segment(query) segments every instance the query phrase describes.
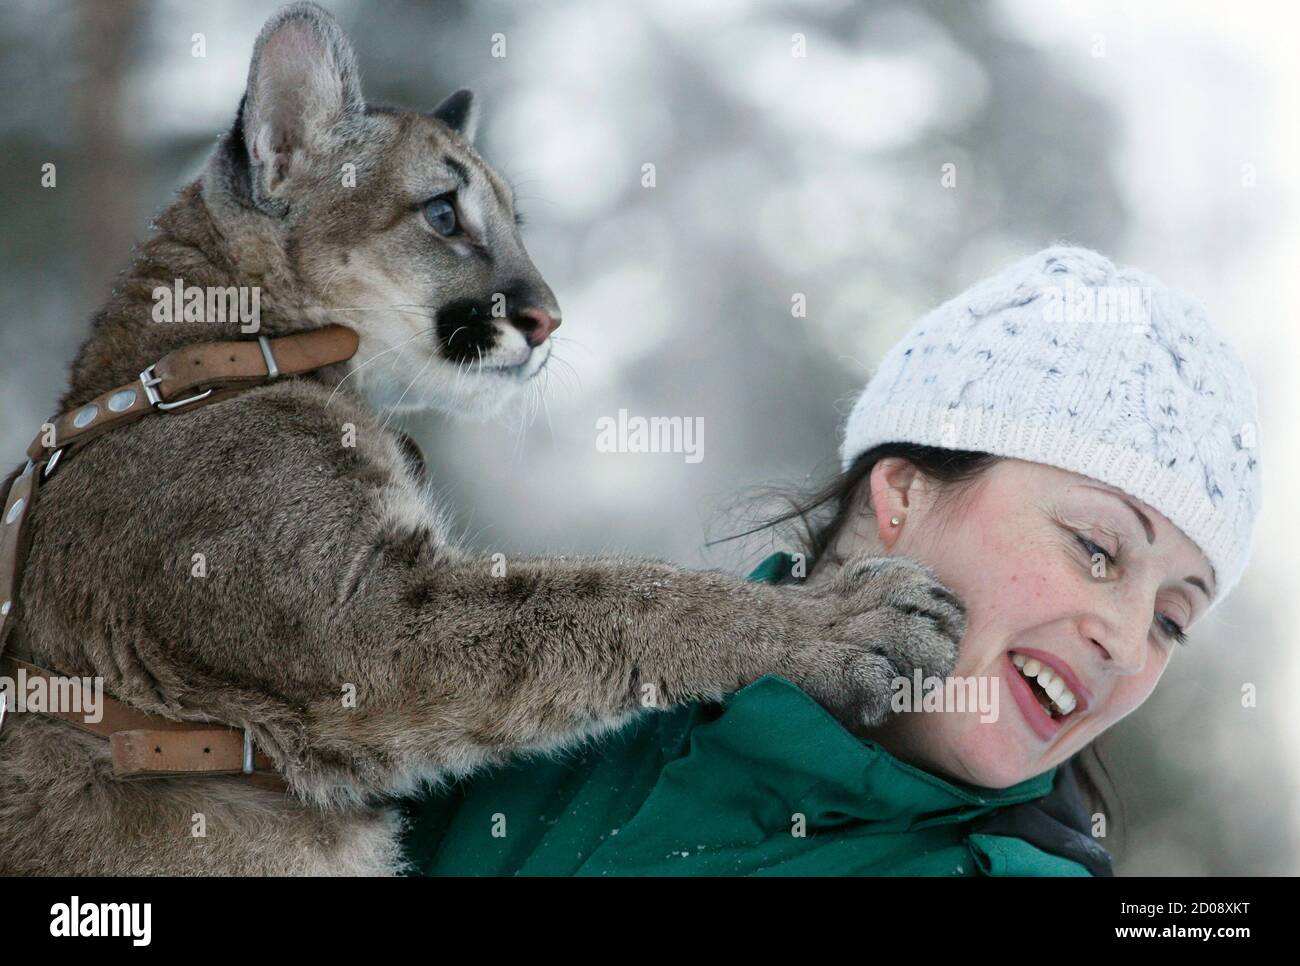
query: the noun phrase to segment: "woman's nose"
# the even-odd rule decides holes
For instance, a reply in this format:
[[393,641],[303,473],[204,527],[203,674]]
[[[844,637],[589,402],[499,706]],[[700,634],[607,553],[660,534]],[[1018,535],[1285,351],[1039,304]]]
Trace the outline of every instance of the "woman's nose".
[[1112,672],[1127,675],[1135,675],[1141,672],[1147,658],[1146,635],[1143,630],[1138,630],[1133,619],[1110,621],[1090,616],[1081,629],[1084,635],[1098,650],[1106,667]]

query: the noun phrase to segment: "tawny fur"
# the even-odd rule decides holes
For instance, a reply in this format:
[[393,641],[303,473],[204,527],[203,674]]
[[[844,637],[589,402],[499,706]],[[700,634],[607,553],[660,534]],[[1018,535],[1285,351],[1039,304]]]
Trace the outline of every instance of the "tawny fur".
[[[433,328],[438,307],[516,281],[535,297],[552,298],[518,240],[508,188],[469,146],[471,130],[422,113],[364,111],[350,49],[328,14],[297,4],[270,21],[257,48],[293,59],[259,75],[256,51],[243,117],[252,163],[241,171],[228,134],[206,171],[160,217],[73,363],[62,410],[126,382],[173,347],[241,336],[231,322],[153,322],[155,285],[260,286],[261,334],[276,335],[337,321],[358,329],[363,348],[353,362],[246,392],[210,406],[147,418],[93,440],[57,469],[37,504],[19,611],[27,646],[40,662],[65,674],[102,676],[106,690],[144,712],[250,728],[291,786],[287,796],[229,778],[115,780],[106,742],[34,713],[8,715],[0,734],[0,872],[60,874],[389,874],[400,871],[399,820],[385,801],[527,751],[559,749],[655,708],[720,697],[768,672],[798,683],[850,725],[882,720],[895,674],[946,674],[965,626],[963,609],[922,565],[898,559],[858,560],[825,591],[756,584],[653,562],[602,559],[509,560],[504,577],[450,541],[438,506],[384,417],[404,384],[421,406],[490,411],[520,394],[507,378],[482,371],[475,383],[432,333],[409,350],[392,348]],[[422,173],[448,155],[469,169],[488,262],[432,237],[406,209]],[[355,188],[336,185],[339,164],[350,159],[361,172]],[[311,96],[266,104],[303,77]],[[194,554],[205,556],[206,576],[192,576]],[[387,349],[394,364],[365,365]],[[510,349],[500,331],[492,352]]]

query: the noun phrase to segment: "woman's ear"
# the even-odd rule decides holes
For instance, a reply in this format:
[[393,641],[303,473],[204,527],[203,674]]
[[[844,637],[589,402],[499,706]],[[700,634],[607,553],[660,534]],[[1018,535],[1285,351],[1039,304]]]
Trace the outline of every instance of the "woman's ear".
[[871,505],[868,509],[873,510],[877,535],[882,545],[887,551],[892,549],[897,542],[907,521],[908,513],[919,508],[918,494],[923,485],[922,478],[914,465],[902,457],[885,457],[874,465],[870,474]]

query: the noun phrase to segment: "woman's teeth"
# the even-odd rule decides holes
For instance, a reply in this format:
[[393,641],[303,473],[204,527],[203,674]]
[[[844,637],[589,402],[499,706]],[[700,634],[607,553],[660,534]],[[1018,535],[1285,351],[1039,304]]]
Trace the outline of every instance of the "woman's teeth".
[[1063,716],[1073,711],[1077,704],[1077,699],[1069,690],[1062,679],[1052,672],[1050,668],[1034,658],[1026,658],[1022,655],[1013,652],[1011,656],[1012,662],[1026,678],[1037,683],[1051,700],[1053,710]]

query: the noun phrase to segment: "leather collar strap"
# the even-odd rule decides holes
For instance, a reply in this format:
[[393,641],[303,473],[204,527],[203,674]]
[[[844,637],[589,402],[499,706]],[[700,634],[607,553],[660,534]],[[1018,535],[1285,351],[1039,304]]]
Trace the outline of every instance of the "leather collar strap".
[[[41,713],[63,720],[87,733],[108,739],[114,775],[119,778],[181,777],[199,774],[260,775],[265,779],[277,778],[271,759],[255,748],[248,732],[220,725],[209,725],[178,721],[142,712],[108,695],[100,695],[98,705],[99,721],[88,721],[85,712],[65,709],[44,709]],[[14,682],[28,686],[40,681],[46,694],[68,693],[68,680],[51,671],[11,655],[0,658],[0,672]],[[86,695],[81,707],[88,708],[92,696]]]
[[166,412],[209,401],[220,392],[220,399],[232,394],[225,390],[249,388],[281,377],[300,374],[349,359],[356,351],[359,339],[353,330],[335,324],[324,328],[273,339],[260,337],[255,341],[237,341],[197,344],[176,349],[142,372],[138,380],[105,392],[88,403],[51,419],[55,431],[52,440],[46,432],[38,433],[26,452],[34,465],[46,458],[53,462],[58,452],[155,411]]
[[[52,418],[28,447],[29,462],[10,487],[0,515],[0,655],[17,622],[22,571],[30,541],[29,521],[43,481],[82,444],[109,430],[120,427],[152,413],[180,412],[224,399],[247,388],[343,362],[355,355],[358,345],[357,333],[343,326],[334,325],[278,338],[198,344],[176,349],[142,372],[139,379],[101,394],[89,402]],[[277,776],[257,775],[259,768],[270,768],[270,761],[251,747],[246,732],[228,727],[182,722],[141,712],[105,696],[105,715],[100,724],[89,727],[79,715],[53,714],[92,733],[109,737],[115,773],[119,778],[203,774],[235,774],[279,780]],[[53,674],[14,655],[3,660],[4,672],[12,679],[21,668],[29,679]]]

